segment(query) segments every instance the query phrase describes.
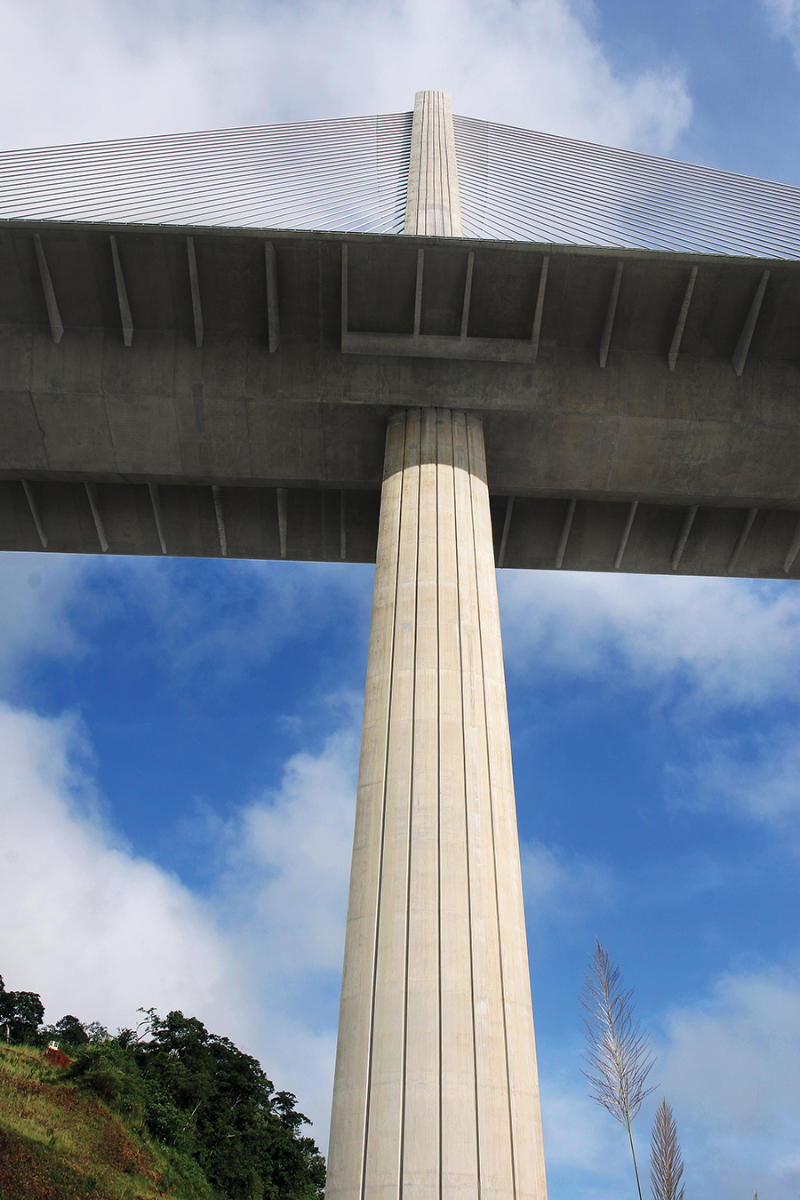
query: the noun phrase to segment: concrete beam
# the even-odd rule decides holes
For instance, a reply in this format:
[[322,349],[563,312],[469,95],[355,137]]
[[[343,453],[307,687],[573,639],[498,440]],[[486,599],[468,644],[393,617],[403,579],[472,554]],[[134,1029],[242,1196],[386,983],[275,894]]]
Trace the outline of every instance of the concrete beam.
[[791,570],[800,553],[800,519],[799,517],[787,555],[784,561],[784,573],[788,574]]
[[414,312],[413,333],[414,339],[419,339],[421,331],[421,325],[424,271],[424,249],[420,247],[417,251],[415,289]]
[[672,555],[670,565],[672,571],[676,571],[680,565],[698,510],[698,505],[693,505],[689,509],[684,520],[681,530]]
[[266,289],[267,323],[267,342],[270,353],[274,353],[278,350],[280,343],[280,323],[277,260],[274,243],[268,240],[264,245],[265,255]]
[[188,269],[195,341],[195,345],[199,348],[203,345],[204,328],[198,271],[194,238],[190,235],[186,240]]
[[340,345],[343,352],[346,339],[349,333],[349,256],[348,243],[343,240],[340,251]]
[[689,272],[689,276],[676,323],[668,354],[668,365],[671,372],[675,369],[678,359],[682,339],[697,278],[698,270],[697,266],[693,266]]
[[735,569],[738,560],[750,535],[752,528],[759,511],[758,508],[751,508],[745,516],[743,524],[727,566],[727,574],[731,574]]
[[[640,499],[620,566],[614,568],[633,501],[607,502],[583,498],[514,496],[509,520],[509,495],[495,497],[491,500],[498,564],[511,569],[559,569],[695,575],[728,575],[777,578],[800,577],[799,507],[762,509],[731,568],[730,561],[747,511],[739,507],[661,505]],[[96,483],[107,553],[214,557],[221,554],[215,507],[209,501],[209,485],[0,479],[0,550],[29,551],[45,548],[59,553],[99,553],[98,532],[90,516],[84,482]],[[364,489],[323,488],[225,485],[223,498],[227,557],[362,562],[374,561],[378,527],[378,492]],[[292,507],[293,535],[288,541],[288,507]]]
[[124,345],[129,348],[133,343],[134,329],[126,282],[124,275],[116,235],[110,234],[110,241],[114,276]]
[[[286,488],[276,488],[277,519],[279,538],[280,557],[285,560],[287,556],[288,524],[288,493]],[[341,545],[341,532],[340,534],[340,547]]]
[[339,534],[340,552],[339,556],[341,561],[347,561],[347,516],[346,495],[343,489],[340,493],[339,524]]
[[770,270],[765,270],[762,274],[751,303],[732,358],[734,369],[737,376],[741,377],[744,371],[751,343],[759,316],[770,275]]
[[474,252],[469,252],[467,259],[460,329],[460,336],[462,340],[466,339],[468,334],[470,307],[474,266]]
[[544,309],[545,296],[550,258],[546,253],[542,258],[532,330],[531,338],[532,350],[532,362],[536,361],[538,355]]
[[564,518],[558,545],[555,561],[555,565],[556,569],[561,569],[562,567],[573,522],[576,506],[576,499],[573,498],[569,500]]
[[614,326],[623,272],[624,264],[622,260],[617,263],[611,286],[601,338],[599,356],[599,364],[602,369],[606,367]]
[[622,564],[623,559],[628,543],[636,514],[639,504],[639,500],[634,500],[630,506],[623,531],[614,561],[614,569],[619,570]]
[[150,483],[148,489],[154,522],[162,555],[167,555],[167,545],[164,533],[158,489],[158,485]]
[[529,364],[534,362],[537,349],[529,340],[470,337],[466,338],[417,333],[408,335],[350,332],[342,339],[342,351],[349,354],[399,358],[425,358],[469,362],[484,362]]
[[84,487],[89,505],[99,544],[102,552],[107,553],[109,548],[109,544],[107,539],[99,505],[97,487],[95,483],[85,482]]
[[497,564],[498,568],[502,568],[504,564],[514,505],[514,497],[510,496],[507,500],[499,550],[497,556]]
[[48,539],[44,530],[30,483],[24,479],[20,481],[39,542],[42,549],[47,549],[48,545]]
[[64,328],[52,280],[41,237],[39,234],[34,234],[34,246],[53,342],[58,346],[63,336]]
[[219,486],[212,486],[211,490],[215,517],[218,536],[220,553],[222,557],[227,557],[228,553],[228,545],[226,528],[220,490]]

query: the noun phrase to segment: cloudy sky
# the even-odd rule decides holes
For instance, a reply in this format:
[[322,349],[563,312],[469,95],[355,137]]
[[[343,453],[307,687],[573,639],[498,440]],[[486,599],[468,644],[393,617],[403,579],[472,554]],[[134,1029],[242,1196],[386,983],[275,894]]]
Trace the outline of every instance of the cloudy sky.
[[[371,568],[252,563],[109,560],[0,555],[0,969],[9,987],[40,990],[50,1021],[68,1012],[114,1026],[134,1023],[137,1006],[180,1007],[257,1055],[276,1082],[294,1091],[326,1144],[372,574]],[[800,1192],[800,940],[798,936],[800,591],[797,584],[499,573],[551,1200],[615,1200],[631,1188],[624,1132],[587,1097],[582,1077],[579,996],[584,966],[597,934],[637,991],[640,1017],[658,1054],[655,1095],[637,1123],[643,1158],[654,1104],[666,1093],[678,1120],[690,1197],[795,1200]],[[407,109],[418,87],[446,87],[459,112],[800,183],[800,3],[796,0],[677,0],[661,5],[621,0],[322,0],[312,3],[1,0],[0,148]]]

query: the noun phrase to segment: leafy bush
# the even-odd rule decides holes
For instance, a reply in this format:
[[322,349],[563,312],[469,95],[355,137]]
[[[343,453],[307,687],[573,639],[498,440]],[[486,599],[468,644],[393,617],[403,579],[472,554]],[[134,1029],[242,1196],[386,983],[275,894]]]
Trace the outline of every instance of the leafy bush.
[[215,1193],[227,1200],[318,1200],[325,1192],[325,1163],[314,1141],[300,1132],[307,1119],[297,1108],[294,1094],[276,1090],[257,1061],[227,1039],[210,1033],[200,1021],[174,1010],[162,1018],[154,1009],[146,1010],[137,1030],[121,1030],[114,1038],[99,1024],[86,1025],[70,1013],[54,1025],[41,1028],[44,1009],[37,993],[7,991],[0,976],[0,1033],[5,1022],[14,1041],[57,1040],[75,1058],[65,1075],[144,1130],[165,1149],[186,1193],[204,1200]]
[[181,1195],[191,1196],[193,1200],[216,1200],[215,1194],[200,1166],[189,1154],[181,1152],[174,1148],[162,1144],[159,1148],[165,1164],[161,1186],[163,1190],[177,1193]]
[[117,1039],[110,1039],[106,1042],[85,1046],[78,1051],[76,1059],[65,1073],[81,1086],[93,1093],[110,1107],[131,1118],[141,1121],[147,1105],[147,1092],[136,1062],[127,1047],[121,1045]]

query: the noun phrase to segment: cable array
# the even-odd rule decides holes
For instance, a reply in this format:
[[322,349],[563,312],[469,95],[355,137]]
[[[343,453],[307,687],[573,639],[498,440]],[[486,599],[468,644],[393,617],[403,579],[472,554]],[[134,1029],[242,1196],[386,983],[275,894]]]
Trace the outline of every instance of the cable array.
[[[396,234],[403,233],[411,143],[412,113],[399,113],[13,151],[0,154],[0,220],[46,220],[321,230]],[[466,237],[793,259],[800,258],[800,188],[691,164],[459,116],[453,116],[463,232]]]
[[691,164],[454,115],[464,236],[481,238],[792,259],[800,258],[800,188]]
[[411,131],[411,113],[283,124],[211,132],[128,139],[0,153],[0,219],[52,220],[401,233],[404,224]]

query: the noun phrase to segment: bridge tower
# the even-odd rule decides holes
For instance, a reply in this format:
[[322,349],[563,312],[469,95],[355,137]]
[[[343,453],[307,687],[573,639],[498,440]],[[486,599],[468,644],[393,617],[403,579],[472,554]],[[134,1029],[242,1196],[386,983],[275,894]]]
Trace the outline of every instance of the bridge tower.
[[[503,662],[481,418],[452,408],[414,408],[391,417],[387,432],[334,1091],[327,1192],[328,1200],[545,1200],[546,1190],[535,1048]],[[459,236],[461,228],[457,168],[449,96],[428,90],[415,96],[405,234]]]

